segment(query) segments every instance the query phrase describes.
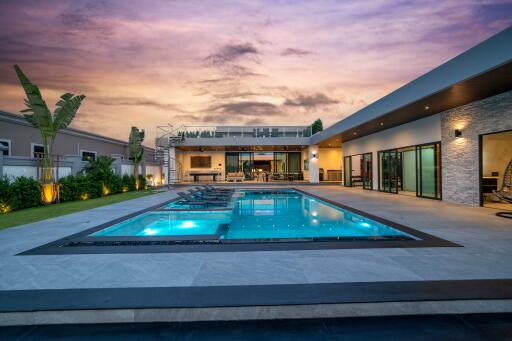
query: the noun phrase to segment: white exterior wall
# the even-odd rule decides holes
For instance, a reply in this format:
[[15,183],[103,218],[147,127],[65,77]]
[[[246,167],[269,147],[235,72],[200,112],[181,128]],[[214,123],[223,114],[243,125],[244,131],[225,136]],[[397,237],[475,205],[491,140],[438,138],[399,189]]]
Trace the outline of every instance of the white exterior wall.
[[[33,166],[23,166],[7,165],[3,165],[3,175],[12,178],[20,177],[22,176],[37,179],[37,167]],[[72,170],[71,167],[59,167],[58,175],[59,179],[72,174]]]
[[[134,171],[134,169],[133,165],[129,164],[122,164],[121,167],[121,175],[128,175],[130,176],[134,174],[133,169]],[[141,165],[138,166],[139,172],[139,174],[142,174],[141,169]]]
[[343,156],[348,156],[372,152],[373,182],[373,189],[378,189],[378,151],[415,145],[441,141],[441,118],[440,114],[431,116],[369,135],[342,144]]

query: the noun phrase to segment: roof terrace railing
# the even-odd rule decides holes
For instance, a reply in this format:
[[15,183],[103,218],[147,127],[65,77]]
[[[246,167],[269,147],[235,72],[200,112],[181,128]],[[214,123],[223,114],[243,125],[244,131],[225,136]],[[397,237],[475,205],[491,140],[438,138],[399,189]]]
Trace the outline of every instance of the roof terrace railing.
[[183,126],[177,134],[181,134],[184,138],[277,138],[288,137],[297,138],[310,137],[312,134],[311,126]]

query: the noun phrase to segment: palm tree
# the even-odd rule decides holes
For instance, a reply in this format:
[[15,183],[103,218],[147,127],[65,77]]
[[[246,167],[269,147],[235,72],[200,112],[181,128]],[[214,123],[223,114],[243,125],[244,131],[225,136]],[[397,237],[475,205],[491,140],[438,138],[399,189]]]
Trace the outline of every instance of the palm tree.
[[84,166],[84,170],[87,175],[91,177],[94,181],[101,182],[102,188],[102,194],[105,196],[109,194],[111,190],[108,185],[114,174],[112,166],[115,161],[115,159],[107,155],[100,155],[96,160],[91,160]]
[[43,163],[41,175],[42,191],[42,199],[44,203],[51,203],[56,199],[57,189],[53,176],[53,163],[52,154],[53,144],[58,131],[68,126],[75,116],[85,96],[83,95],[75,95],[71,93],[66,93],[62,95],[57,103],[53,115],[50,111],[46,103],[43,99],[39,88],[31,82],[17,64],[13,66],[27,97],[25,101],[27,108],[20,112],[31,114],[24,114],[25,119],[32,125],[40,130],[42,141],[44,148]]
[[134,168],[134,176],[136,180],[136,188],[139,189],[139,174],[138,167],[143,157],[144,149],[142,145],[143,139],[144,141],[145,134],[144,130],[140,130],[136,127],[131,127],[131,130],[129,138],[129,150],[130,158],[133,162]]

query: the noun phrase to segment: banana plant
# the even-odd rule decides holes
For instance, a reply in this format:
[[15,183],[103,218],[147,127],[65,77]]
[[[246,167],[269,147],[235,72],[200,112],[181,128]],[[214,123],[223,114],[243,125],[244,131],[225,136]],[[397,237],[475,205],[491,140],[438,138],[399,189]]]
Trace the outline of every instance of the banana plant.
[[[43,165],[41,175],[41,180],[42,184],[54,184],[52,166],[53,168],[52,150],[56,135],[59,130],[67,127],[73,120],[85,96],[83,95],[75,95],[71,93],[64,93],[56,104],[56,108],[52,114],[43,98],[39,89],[36,85],[31,82],[18,65],[14,65],[14,69],[26,95],[25,104],[28,107],[20,112],[24,113],[25,119],[32,125],[40,130],[41,137],[44,148]],[[50,194],[53,198],[45,198],[46,193],[43,193],[43,201],[50,200],[55,201],[54,194]]]
[[134,176],[136,180],[136,186],[138,190],[139,184],[139,165],[143,158],[144,150],[142,143],[144,139],[145,135],[144,130],[140,130],[136,127],[131,127],[131,131],[129,137],[129,150],[130,158],[133,162],[134,168]]

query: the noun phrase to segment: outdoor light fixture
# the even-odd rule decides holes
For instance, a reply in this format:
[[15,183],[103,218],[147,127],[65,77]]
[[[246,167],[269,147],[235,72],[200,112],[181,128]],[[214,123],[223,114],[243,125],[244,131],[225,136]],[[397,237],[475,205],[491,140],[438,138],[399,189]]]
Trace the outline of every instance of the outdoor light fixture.
[[316,158],[316,152],[313,152],[312,156],[313,154],[313,158]]
[[462,135],[462,131],[459,129],[455,129],[454,134],[455,137],[461,137]]
[[429,106],[425,106],[425,110],[429,110],[431,108]]

